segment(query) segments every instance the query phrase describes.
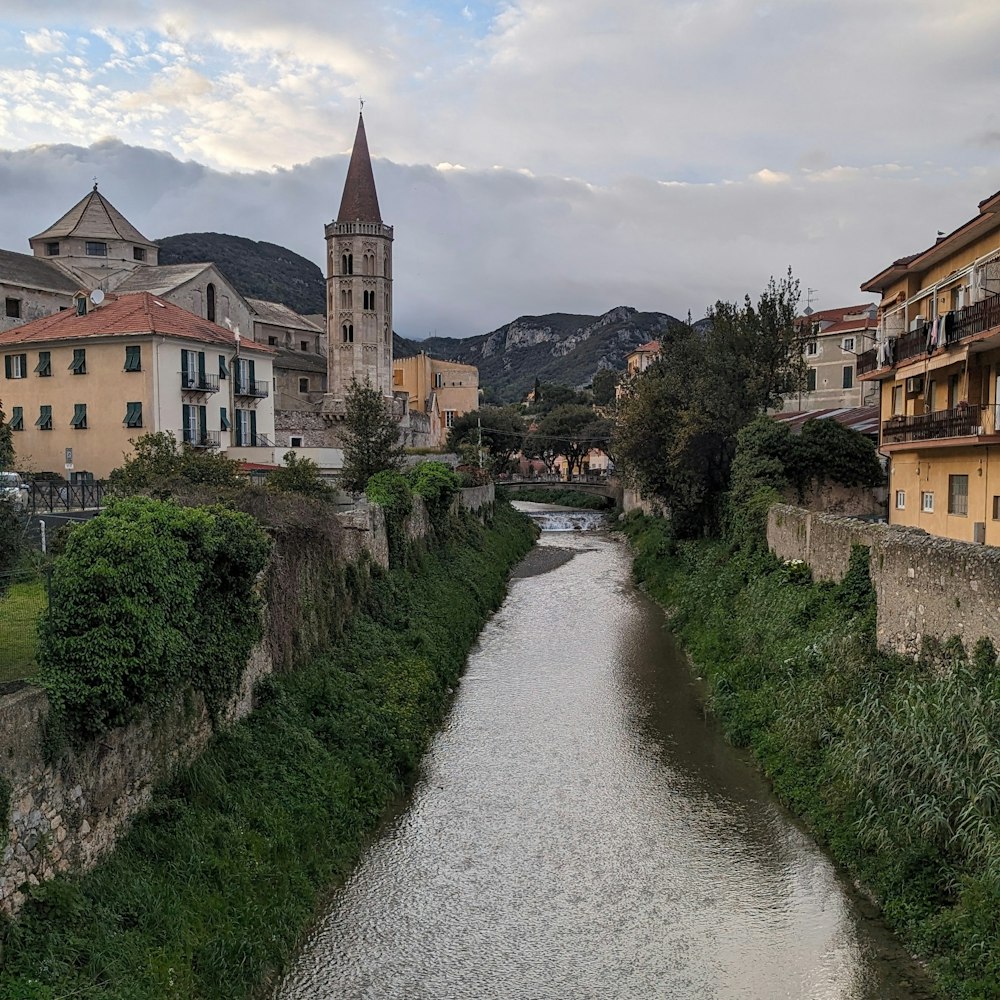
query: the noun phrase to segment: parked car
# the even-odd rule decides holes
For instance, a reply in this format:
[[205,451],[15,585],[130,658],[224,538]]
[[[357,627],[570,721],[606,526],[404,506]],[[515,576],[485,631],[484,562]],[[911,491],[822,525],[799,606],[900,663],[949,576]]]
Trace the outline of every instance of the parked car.
[[0,498],[12,503],[16,507],[23,509],[28,506],[28,499],[29,487],[23,481],[18,473],[12,472],[0,472]]

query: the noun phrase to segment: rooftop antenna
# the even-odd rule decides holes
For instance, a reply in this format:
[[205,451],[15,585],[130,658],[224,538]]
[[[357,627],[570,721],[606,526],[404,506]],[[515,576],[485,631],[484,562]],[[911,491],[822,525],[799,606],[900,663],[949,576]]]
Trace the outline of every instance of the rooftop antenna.
[[814,311],[812,307],[812,303],[818,294],[818,290],[813,288],[807,288],[807,305],[804,311],[804,315],[808,316],[812,315]]

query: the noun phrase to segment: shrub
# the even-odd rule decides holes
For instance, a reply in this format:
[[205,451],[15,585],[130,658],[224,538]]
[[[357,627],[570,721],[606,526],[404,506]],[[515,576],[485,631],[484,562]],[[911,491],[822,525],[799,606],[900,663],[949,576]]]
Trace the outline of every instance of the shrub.
[[143,435],[133,441],[134,454],[126,456],[123,465],[112,471],[108,480],[110,490],[116,496],[129,496],[144,492],[163,497],[170,496],[180,486],[195,484],[224,488],[233,488],[245,483],[237,463],[212,450],[196,449],[186,444],[179,444],[171,432],[156,432]]
[[293,450],[285,453],[283,460],[283,467],[272,472],[267,478],[267,486],[278,491],[295,493],[316,499],[329,500],[335,497],[337,491],[321,477],[318,464],[308,458],[300,458]]
[[54,723],[78,741],[129,721],[141,705],[162,709],[179,690],[190,687],[203,692],[211,710],[218,711],[235,688],[250,649],[262,634],[255,581],[267,562],[270,540],[249,516],[223,508],[184,508],[168,502],[139,497],[112,503],[102,515],[75,529],[66,541],[65,552],[54,561],[50,614],[40,622],[39,664],[53,708]]
[[413,504],[413,493],[409,483],[403,474],[393,470],[385,470],[370,477],[365,489],[368,501],[382,508],[385,518],[390,560],[393,565],[398,565],[403,556],[405,548],[405,520],[412,510]]
[[452,501],[460,487],[460,477],[447,464],[436,461],[426,461],[418,464],[409,472],[409,479],[413,492],[422,498],[433,523],[437,525],[447,516]]

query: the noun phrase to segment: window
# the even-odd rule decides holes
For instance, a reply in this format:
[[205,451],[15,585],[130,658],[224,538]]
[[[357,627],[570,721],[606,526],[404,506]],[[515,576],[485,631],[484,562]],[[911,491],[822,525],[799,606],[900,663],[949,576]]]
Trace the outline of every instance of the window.
[[74,405],[74,415],[71,421],[71,427],[75,429],[87,429],[87,404],[83,403],[78,403]]
[[342,328],[343,343],[353,343],[354,339],[353,324],[344,324]]
[[456,411],[452,410],[445,410],[445,424],[446,428],[451,428],[453,427],[456,414]]
[[127,428],[142,428],[143,424],[142,417],[142,402],[127,402],[124,423]]
[[309,345],[308,341],[300,341],[300,350],[304,352],[309,351]]
[[87,241],[85,244],[85,255],[90,256],[107,257],[108,253],[107,243],[101,242],[95,242]]
[[229,420],[226,407],[222,406],[220,409],[220,426],[222,431],[228,431],[232,428]]
[[806,387],[807,391],[815,391],[817,386],[817,370],[814,368],[809,368],[807,372],[807,385]]
[[1000,496],[994,495],[992,499],[992,520],[1000,520]]
[[182,380],[182,389],[205,389],[208,385],[206,374],[205,353],[182,349],[181,354]]
[[930,513],[934,512],[934,493],[931,491],[925,491],[921,493],[921,508],[923,512]]
[[441,372],[434,372],[434,388],[441,388],[443,384],[443,378]]
[[145,248],[134,246],[133,249],[133,257],[134,261],[145,262],[147,257],[147,253]]
[[76,307],[76,314],[79,316],[85,316],[87,313],[87,300],[86,296],[81,295],[76,297],[75,303]]
[[86,374],[86,349],[74,349],[73,354],[73,359],[68,369],[74,374],[79,375]]
[[854,369],[853,365],[843,366],[843,389],[849,389],[853,387],[853,381]]
[[213,283],[208,283],[206,290],[206,318],[211,322],[215,322],[216,316],[216,290]]
[[925,412],[933,412],[935,407],[935,399],[936,383],[934,380],[930,380],[927,387],[925,399]]
[[17,319],[21,318],[21,299],[13,297],[5,297],[5,314],[7,318],[13,318]]
[[220,379],[224,379],[228,377],[228,369],[225,356],[220,354],[219,357],[219,375]]
[[353,275],[353,255],[350,253],[344,253],[342,256],[342,274],[347,275]]
[[60,255],[60,242],[48,242],[46,245],[46,256],[56,256]]
[[290,447],[295,448],[302,448],[302,437],[290,437]]
[[38,357],[38,362],[34,370],[40,377],[50,377],[52,373],[51,366],[51,353],[47,351],[40,351]]
[[309,381],[308,377],[299,377],[299,392],[306,393],[310,391],[309,386]]
[[142,370],[141,361],[141,345],[133,345],[125,347],[125,356],[124,371],[129,372],[139,372]]
[[207,410],[205,406],[186,404],[182,406],[183,441],[188,444],[196,446],[204,446],[207,442]]
[[9,379],[21,379],[27,377],[27,354],[5,355],[5,376]]
[[962,516],[968,516],[968,475],[949,475],[948,486],[948,514]]
[[901,510],[905,509],[906,494],[904,490],[897,490],[895,494],[895,505],[896,509]]
[[40,405],[39,416],[34,425],[41,430],[48,431],[52,431],[52,410],[51,405]]
[[958,406],[959,398],[959,394],[960,374],[955,374],[949,377],[948,390],[948,408],[953,409]]
[[277,338],[274,336],[269,336],[267,341],[269,346],[277,346]]
[[256,439],[256,411],[241,409],[236,409],[235,414],[235,445],[240,446],[253,447]]
[[814,357],[818,355],[818,342],[814,340],[806,343],[805,348],[805,355],[808,357]]
[[853,353],[855,349],[855,337],[845,337],[842,341],[842,351]]
[[892,415],[901,415],[903,411],[903,385],[895,385],[892,390]]
[[13,431],[23,431],[24,429],[23,407],[19,406],[14,406],[12,409],[12,414],[10,422],[10,429]]

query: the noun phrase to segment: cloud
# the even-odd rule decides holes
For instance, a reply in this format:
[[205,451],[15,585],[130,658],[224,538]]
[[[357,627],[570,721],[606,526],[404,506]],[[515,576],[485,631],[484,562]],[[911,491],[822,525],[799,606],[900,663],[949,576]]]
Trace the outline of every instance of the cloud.
[[35,32],[22,32],[27,49],[36,54],[55,54],[63,51],[67,37],[64,32],[50,30],[45,27]]

